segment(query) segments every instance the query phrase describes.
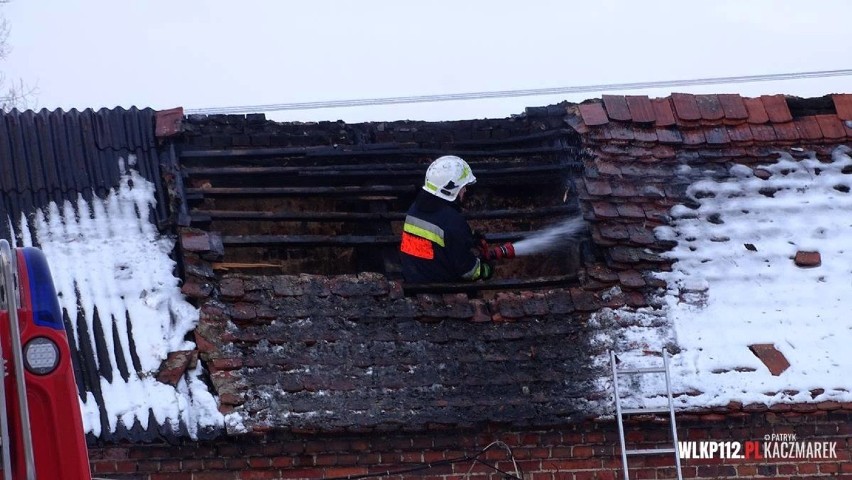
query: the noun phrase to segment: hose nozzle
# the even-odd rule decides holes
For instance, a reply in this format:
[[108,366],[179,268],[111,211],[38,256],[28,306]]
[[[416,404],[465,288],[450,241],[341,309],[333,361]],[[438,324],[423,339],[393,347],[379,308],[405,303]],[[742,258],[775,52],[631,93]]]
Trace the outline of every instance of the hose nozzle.
[[501,245],[490,246],[487,251],[486,258],[489,260],[510,259],[515,257],[515,252],[514,247],[512,243],[507,242]]

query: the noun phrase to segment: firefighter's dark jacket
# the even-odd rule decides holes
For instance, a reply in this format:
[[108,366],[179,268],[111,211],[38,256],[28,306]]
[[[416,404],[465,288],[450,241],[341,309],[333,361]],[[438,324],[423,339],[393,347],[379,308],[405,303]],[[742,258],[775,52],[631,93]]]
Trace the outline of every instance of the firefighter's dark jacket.
[[473,253],[474,241],[473,234],[469,225],[462,215],[456,202],[447,201],[421,190],[407,213],[403,230],[400,254],[404,278],[407,282],[420,283],[471,281],[479,279],[482,274],[480,259]]

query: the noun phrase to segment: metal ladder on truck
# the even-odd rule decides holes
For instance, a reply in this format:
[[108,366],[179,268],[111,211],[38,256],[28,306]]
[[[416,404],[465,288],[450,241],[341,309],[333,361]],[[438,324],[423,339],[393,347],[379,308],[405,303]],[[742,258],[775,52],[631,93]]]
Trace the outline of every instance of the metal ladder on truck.
[[[8,315],[8,326],[11,339],[11,353],[19,407],[17,411],[22,432],[23,444],[23,452],[26,468],[26,480],[32,480],[36,478],[33,448],[24,372],[24,361],[22,357],[21,335],[18,314],[20,306],[20,294],[17,275],[17,264],[16,257],[9,244],[6,240],[0,240],[0,310],[5,310]],[[12,461],[10,452],[11,438],[9,430],[9,416],[7,412],[7,403],[5,383],[7,366],[5,360],[0,360],[0,416],[0,433],[2,440],[3,480],[12,480]],[[0,341],[0,359],[3,358],[2,343]]]
[[[630,480],[628,466],[628,456],[670,454],[674,455],[677,479],[682,480],[679,448],[668,362],[668,353],[664,348],[662,351],[663,365],[659,367],[631,368],[618,368],[615,352],[610,350],[611,366],[612,370],[614,395],[618,424],[624,480]],[[669,413],[672,436],[672,448],[627,449],[625,439],[623,420],[623,415],[665,413]],[[667,408],[622,408],[619,392],[619,375],[633,375],[656,374],[664,373],[666,386],[667,400]]]

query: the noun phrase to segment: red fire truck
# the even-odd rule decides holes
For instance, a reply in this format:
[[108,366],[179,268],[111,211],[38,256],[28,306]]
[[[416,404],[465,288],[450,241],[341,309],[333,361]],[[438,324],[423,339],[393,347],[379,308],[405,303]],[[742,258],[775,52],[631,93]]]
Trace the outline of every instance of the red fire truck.
[[30,247],[12,249],[6,240],[0,240],[0,347],[3,360],[0,369],[4,375],[3,387],[0,391],[0,433],[2,437],[2,456],[3,480],[91,480],[86,442],[68,342],[54,285],[45,255],[38,249]]

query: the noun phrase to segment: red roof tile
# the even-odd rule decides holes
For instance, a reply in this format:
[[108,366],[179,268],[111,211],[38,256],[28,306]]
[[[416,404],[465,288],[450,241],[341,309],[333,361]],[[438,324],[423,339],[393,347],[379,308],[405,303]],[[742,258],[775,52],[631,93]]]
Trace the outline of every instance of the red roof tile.
[[770,120],[761,100],[758,98],[743,98],[743,101],[748,113],[748,123],[759,124],[767,123]]
[[750,129],[755,141],[765,142],[769,142],[777,140],[777,136],[775,131],[770,125],[760,124],[752,125],[751,124]]
[[607,128],[613,140],[634,140],[633,130],[629,125],[619,124],[610,124]]
[[852,120],[852,94],[836,94],[832,96],[838,117],[843,120]]
[[732,141],[737,142],[751,142],[754,138],[751,130],[747,124],[740,124],[742,125],[730,126],[727,128],[729,137]]
[[807,116],[796,119],[794,122],[802,139],[809,140],[817,140],[822,139],[823,136],[818,121],[812,116]]
[[620,95],[603,95],[602,97],[606,111],[610,119],[621,121],[631,121],[631,114],[625,97]]
[[814,117],[818,123],[822,133],[826,139],[838,139],[843,138],[847,135],[841,121],[836,115],[816,115]]
[[782,123],[777,123],[772,125],[779,141],[791,141],[798,140],[800,137],[798,130],[796,127],[794,122],[786,122]]
[[602,104],[597,102],[595,103],[588,103],[579,105],[579,110],[585,124],[589,126],[595,126],[608,124],[609,120]]
[[792,120],[792,116],[784,96],[779,94],[780,95],[764,95],[759,98],[763,103],[770,121],[775,123],[784,122],[788,122]]
[[641,95],[643,96],[625,96],[632,119],[634,122],[647,123],[654,122],[656,117],[651,101],[647,96]]
[[701,119],[701,113],[697,102],[695,96],[690,94],[674,93],[671,96],[672,102],[674,106],[674,110],[677,115],[678,119],[688,121],[695,121]]
[[666,126],[674,125],[676,122],[670,100],[667,98],[659,98],[651,100],[656,119],[655,124],[657,127]]
[[696,95],[695,97],[702,120],[719,120],[725,117],[723,109],[717,95]]
[[703,130],[697,129],[686,129],[681,132],[683,136],[683,143],[686,145],[696,145],[705,143],[705,136]]
[[737,94],[720,94],[717,95],[726,119],[733,120],[746,120],[749,116],[748,112],[741,96]]

